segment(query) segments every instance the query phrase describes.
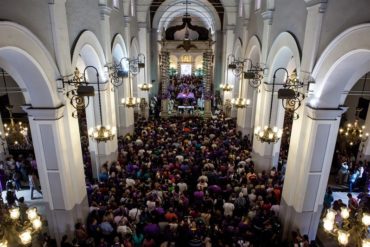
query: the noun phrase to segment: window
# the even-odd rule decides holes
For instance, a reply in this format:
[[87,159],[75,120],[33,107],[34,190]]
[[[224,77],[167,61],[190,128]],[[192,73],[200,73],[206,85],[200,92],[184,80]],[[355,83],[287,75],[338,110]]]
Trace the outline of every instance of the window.
[[261,0],[255,0],[255,10],[259,10],[261,7]]
[[181,64],[181,75],[191,75],[192,73],[192,64]]
[[119,9],[120,4],[119,3],[120,0],[113,0],[113,7]]

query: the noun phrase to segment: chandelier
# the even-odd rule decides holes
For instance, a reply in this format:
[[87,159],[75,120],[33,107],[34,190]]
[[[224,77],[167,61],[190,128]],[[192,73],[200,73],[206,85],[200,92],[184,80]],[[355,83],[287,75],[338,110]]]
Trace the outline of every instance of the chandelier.
[[125,106],[129,108],[133,108],[137,106],[140,102],[140,98],[134,97],[133,98],[132,91],[132,78],[129,74],[129,96],[121,99],[121,103]]
[[355,246],[370,247],[370,239],[367,238],[368,232],[368,228],[370,224],[370,214],[361,210],[355,215],[350,215],[350,210],[346,207],[342,207],[339,212],[333,209],[328,209],[326,215],[323,220],[323,227],[326,232],[337,238],[337,240],[341,246],[347,246],[349,243],[350,237],[356,242]]
[[362,142],[366,142],[369,136],[369,133],[364,133],[365,127],[365,125],[360,126],[357,119],[358,115],[358,114],[362,109],[357,107],[356,112],[356,119],[353,123],[349,123],[344,127],[346,128],[340,128],[339,132],[341,136],[345,139],[347,143],[351,146],[358,144]]
[[0,214],[1,219],[0,224],[1,228],[0,233],[0,247],[14,246],[18,246],[18,244],[26,245],[30,245],[32,242],[32,236],[36,234],[41,230],[42,224],[41,218],[38,213],[36,208],[29,208],[26,212],[27,218],[23,219],[21,215],[20,209],[17,207],[11,208],[8,210],[5,209],[5,205],[2,204]]
[[138,86],[140,90],[144,91],[148,91],[152,88],[152,84],[150,83],[148,83],[144,82],[143,84],[139,84]]
[[[225,92],[229,92],[233,90],[233,85],[232,85],[227,82],[224,83],[220,85],[220,89]],[[226,80],[230,79],[228,77],[228,68],[226,71]],[[227,64],[229,64],[229,56],[227,59]]]
[[10,149],[29,149],[33,148],[28,138],[28,128],[25,124],[20,121],[16,123],[16,122],[13,117],[12,112],[13,106],[8,106],[6,107],[9,112],[10,118],[10,123],[6,123],[3,125],[4,131],[4,137],[0,131],[0,139],[5,140],[7,144]]
[[100,87],[99,74],[97,69],[93,66],[87,66],[85,69],[84,74],[85,76],[85,71],[89,68],[95,69],[97,78],[98,99],[99,107],[100,121],[101,125],[98,125],[94,128],[90,128],[88,132],[89,136],[90,137],[98,142],[106,142],[114,139],[116,132],[116,128],[108,125],[106,126],[103,125],[103,120],[102,113],[101,100]]
[[243,84],[243,80],[240,76],[239,82],[240,81],[239,95],[238,98],[233,98],[231,101],[231,103],[234,107],[239,108],[244,108],[248,105],[250,104],[250,100],[245,98],[242,98]]
[[227,83],[223,84],[221,84],[220,87],[221,90],[225,92],[228,92],[233,90],[233,86]]
[[271,119],[273,103],[273,97],[275,86],[275,82],[276,74],[279,69],[277,69],[274,73],[272,87],[271,98],[270,107],[270,111],[268,125],[263,128],[259,127],[261,126],[256,127],[255,131],[254,133],[256,138],[263,143],[264,142],[271,143],[275,143],[279,141],[279,140],[282,136],[282,130],[275,126],[276,127],[271,127]]

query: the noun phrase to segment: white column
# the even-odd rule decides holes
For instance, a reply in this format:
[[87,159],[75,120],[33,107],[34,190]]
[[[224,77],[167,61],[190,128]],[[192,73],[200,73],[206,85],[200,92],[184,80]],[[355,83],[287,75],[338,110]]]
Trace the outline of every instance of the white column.
[[284,226],[284,236],[289,236],[290,232],[295,229],[299,229],[302,234],[308,234],[310,239],[315,239],[320,216],[329,175],[339,127],[340,119],[344,109],[314,109],[309,106],[305,106],[305,115],[301,116],[302,120],[306,126],[296,131],[305,132],[305,136],[295,141],[301,143],[301,148],[297,154],[299,162],[294,163],[288,163],[286,173],[282,196],[280,216]]
[[66,76],[72,74],[71,63],[70,49],[69,38],[69,33],[67,19],[66,6],[66,0],[55,0],[53,1],[49,1],[49,9],[51,21],[51,28],[53,36],[54,48],[55,55],[59,70],[62,76]]
[[[145,55],[145,66],[144,68],[140,70],[140,72],[138,76],[138,84],[149,83],[151,83],[150,76],[150,53],[148,53],[148,43],[150,35],[148,31],[147,24],[145,23],[138,23],[139,29],[138,34],[138,38],[140,50],[140,54],[141,53]],[[150,91],[143,91],[139,89],[138,90],[138,96],[141,100],[141,98],[145,98],[146,102],[149,103],[149,97]],[[145,108],[146,113],[144,114],[149,114],[149,107]]]
[[0,161],[5,160],[7,153],[8,155],[8,150],[4,132],[4,128],[3,123],[1,115],[0,118],[0,150]]
[[[306,0],[307,10],[306,28],[305,30],[304,45],[302,55],[301,69],[300,78],[301,80],[305,79],[304,77],[310,74],[317,57],[317,52],[320,38],[321,26],[326,5],[326,1],[322,1],[318,2],[313,0]],[[289,184],[297,184],[301,178],[295,175],[301,172],[301,167],[295,164],[301,164],[302,160],[302,152],[305,148],[305,143],[301,140],[306,140],[308,135],[307,128],[307,122],[305,117],[308,113],[308,108],[303,106],[308,100],[306,99],[302,104],[302,105],[297,111],[300,117],[298,120],[294,120],[292,126],[287,165],[286,181],[289,181]],[[294,194],[295,187],[284,186],[284,200],[287,205],[293,205],[295,199]],[[284,232],[288,237],[289,232]],[[338,136],[336,132],[334,136]],[[325,191],[325,187],[321,189]]]
[[25,107],[24,109],[28,114],[35,154],[37,162],[41,185],[44,199],[47,203],[47,215],[48,225],[51,235],[55,237],[59,243],[61,238],[65,234],[72,236],[73,232],[73,225],[78,221],[83,222],[88,213],[88,206],[80,142],[79,141],[79,132],[77,120],[70,115],[72,108],[61,106],[56,108],[39,108]]
[[[263,127],[268,124],[268,118],[270,111],[270,107],[271,94],[271,90],[265,85],[261,85],[257,93],[256,107],[255,108],[257,113],[255,117],[254,127],[259,126]],[[257,170],[269,170],[272,166],[272,144],[267,144],[259,142],[256,138],[253,138],[253,149],[252,156],[256,164]],[[261,58],[260,60],[263,67],[265,66],[267,60],[269,49],[269,45],[271,33],[271,29],[273,18],[273,10],[267,10],[261,14],[264,21],[263,24],[263,32],[262,41]],[[266,81],[269,73],[268,68],[264,72],[264,79],[261,81]],[[272,125],[276,122],[272,121]]]

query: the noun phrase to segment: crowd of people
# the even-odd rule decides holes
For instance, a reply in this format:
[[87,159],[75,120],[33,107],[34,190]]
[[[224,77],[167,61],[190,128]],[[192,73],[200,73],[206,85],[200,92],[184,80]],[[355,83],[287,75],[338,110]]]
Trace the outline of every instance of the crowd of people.
[[338,185],[345,185],[349,187],[349,192],[353,192],[355,190],[362,192],[368,190],[368,178],[370,171],[370,166],[368,162],[364,161],[358,161],[353,157],[348,157],[337,154],[338,157],[334,157],[339,160],[339,168],[336,177],[336,181]]
[[177,105],[195,105],[202,108],[201,101],[202,103],[202,99],[204,92],[204,87],[202,78],[192,75],[182,75],[180,76],[175,76],[171,77],[170,82],[167,89],[168,98],[173,101]]
[[26,157],[22,155],[18,155],[15,159],[12,155],[8,156],[4,161],[0,161],[0,192],[7,190],[7,197],[11,197],[10,194],[14,194],[15,198],[15,191],[19,191],[25,188],[30,188],[30,195],[31,199],[34,199],[34,192],[35,190],[42,194],[38,177],[37,168],[37,164],[33,154],[30,154]]
[[148,121],[142,120],[137,122],[134,134],[119,139],[119,153],[117,161],[103,163],[98,181],[90,181],[87,185],[90,211],[86,224],[77,223],[75,227],[75,241],[81,246],[195,246],[279,246],[281,228],[278,218],[282,186],[282,174],[274,168],[270,170],[256,173],[250,156],[251,144],[248,139],[237,132],[235,120],[226,120],[221,117],[208,120],[197,118],[187,119],[153,119]]

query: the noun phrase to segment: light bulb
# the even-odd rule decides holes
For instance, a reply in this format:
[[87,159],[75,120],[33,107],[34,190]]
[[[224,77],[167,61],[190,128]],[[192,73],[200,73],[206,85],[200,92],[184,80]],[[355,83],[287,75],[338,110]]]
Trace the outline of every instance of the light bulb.
[[108,133],[109,132],[104,132],[103,136],[106,138],[109,136]]
[[261,139],[264,135],[264,132],[262,131],[259,132],[259,136]]
[[362,222],[365,226],[369,226],[370,224],[370,215],[366,213],[363,213]]
[[349,209],[345,207],[342,207],[341,210],[341,217],[344,219],[348,219],[349,217]]
[[22,232],[19,236],[23,245],[27,245],[27,244],[31,243],[32,239],[31,232],[29,230],[25,230],[27,231]]
[[98,137],[98,132],[94,132],[93,137],[96,138]]
[[33,220],[32,221],[33,228],[36,230],[40,229],[42,225],[42,223],[39,216],[37,217]]
[[250,99],[247,99],[246,102],[247,105],[250,105]]
[[8,245],[7,246],[8,243],[6,239],[4,239],[0,241],[0,247],[7,247]]
[[9,209],[10,218],[13,220],[17,220],[19,218],[20,214],[19,208],[13,208]]
[[278,132],[278,128],[276,127],[277,126],[273,127],[273,132],[277,133]]
[[323,224],[324,222],[323,226],[326,231],[331,232],[333,230],[334,226],[334,222],[332,220],[325,218],[324,217]]
[[269,133],[268,137],[269,139],[273,139],[273,135],[274,137],[273,133]]
[[29,208],[26,212],[29,220],[31,221],[35,219],[37,216],[37,209],[35,208]]
[[370,239],[363,239],[362,242],[362,247],[370,247]]
[[99,130],[101,129],[101,125],[97,125],[96,129]]
[[334,221],[336,215],[336,211],[332,209],[328,209],[327,211],[326,218],[330,220]]
[[264,130],[267,130],[268,126],[264,126]]
[[345,231],[341,230],[338,230],[338,242],[342,245],[347,245],[348,243],[349,233]]

